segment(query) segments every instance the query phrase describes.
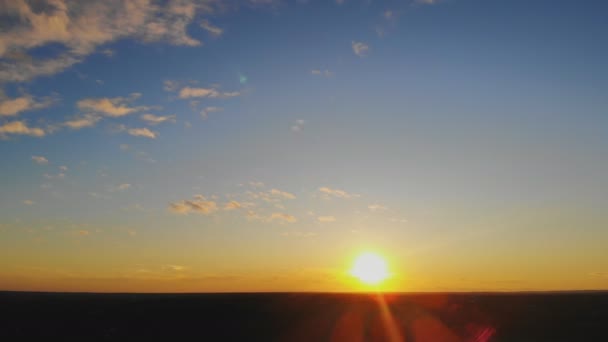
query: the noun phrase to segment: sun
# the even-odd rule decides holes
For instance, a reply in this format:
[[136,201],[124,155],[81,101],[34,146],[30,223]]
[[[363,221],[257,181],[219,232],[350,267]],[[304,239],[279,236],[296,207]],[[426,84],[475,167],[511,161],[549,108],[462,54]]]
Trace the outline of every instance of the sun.
[[363,283],[367,285],[378,285],[380,284],[389,277],[388,267],[384,259],[377,254],[370,252],[366,252],[359,255],[354,262],[350,274],[358,279]]

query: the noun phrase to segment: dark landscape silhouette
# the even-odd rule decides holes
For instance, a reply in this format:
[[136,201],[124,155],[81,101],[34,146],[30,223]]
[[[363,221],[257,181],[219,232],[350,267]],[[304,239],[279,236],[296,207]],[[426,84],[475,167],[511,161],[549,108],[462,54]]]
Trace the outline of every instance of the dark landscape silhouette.
[[160,338],[170,340],[259,341],[390,341],[390,335],[381,306],[385,304],[392,319],[396,332],[403,341],[602,341],[608,338],[604,325],[608,320],[608,292],[534,293],[368,294],[298,293],[188,294],[109,294],[1,292],[0,297],[1,316],[0,325],[0,339],[7,341],[29,338],[77,338],[83,340],[123,340],[129,338]]

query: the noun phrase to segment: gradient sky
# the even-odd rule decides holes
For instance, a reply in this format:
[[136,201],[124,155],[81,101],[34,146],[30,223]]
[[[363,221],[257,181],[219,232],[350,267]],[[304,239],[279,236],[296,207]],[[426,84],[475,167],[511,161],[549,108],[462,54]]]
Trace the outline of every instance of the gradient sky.
[[354,256],[369,249],[385,256],[394,275],[384,288],[399,291],[539,290],[608,289],[608,43],[607,3],[603,1],[454,0],[232,1],[38,1],[8,0],[0,2],[0,290],[113,291],[350,291],[360,288],[347,272]]

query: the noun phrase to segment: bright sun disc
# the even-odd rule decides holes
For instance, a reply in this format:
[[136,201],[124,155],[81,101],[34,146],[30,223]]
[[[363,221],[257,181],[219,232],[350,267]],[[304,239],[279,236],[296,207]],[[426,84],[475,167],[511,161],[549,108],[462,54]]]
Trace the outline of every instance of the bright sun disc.
[[364,283],[368,285],[377,285],[386,279],[389,275],[388,269],[386,263],[383,258],[376,254],[372,253],[363,253],[356,258],[350,273]]

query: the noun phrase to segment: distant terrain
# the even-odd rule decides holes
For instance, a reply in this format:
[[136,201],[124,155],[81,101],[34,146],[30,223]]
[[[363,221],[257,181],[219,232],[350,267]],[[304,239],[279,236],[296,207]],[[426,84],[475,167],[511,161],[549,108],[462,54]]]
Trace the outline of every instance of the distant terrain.
[[72,294],[0,292],[0,340],[5,341],[42,337],[72,337],[87,340],[121,340],[134,337],[208,341],[387,341],[387,319],[391,320],[397,334],[408,341],[608,341],[608,292],[477,294],[385,294],[381,299],[375,294],[262,293],[248,294]]

